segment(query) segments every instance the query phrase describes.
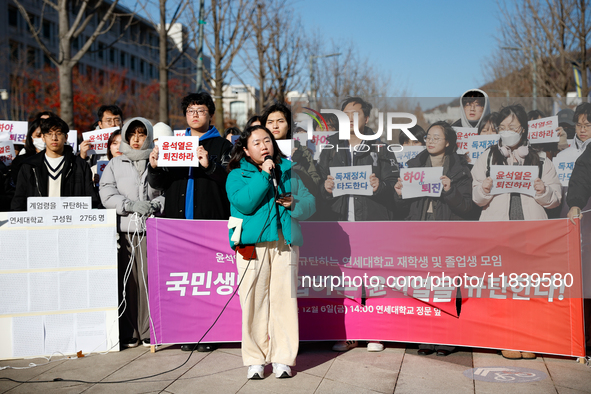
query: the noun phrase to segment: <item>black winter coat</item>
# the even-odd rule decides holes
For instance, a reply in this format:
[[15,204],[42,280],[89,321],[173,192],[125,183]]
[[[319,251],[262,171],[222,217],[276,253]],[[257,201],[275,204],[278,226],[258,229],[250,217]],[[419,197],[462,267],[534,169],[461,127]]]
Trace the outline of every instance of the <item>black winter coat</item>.
[[[12,211],[27,211],[27,197],[48,197],[48,171],[44,159],[46,150],[43,150],[23,162],[19,172],[15,191],[11,206]],[[71,147],[67,143],[64,147],[64,167],[61,180],[61,197],[77,197],[90,196],[92,199],[92,207],[95,208],[99,205],[99,198],[95,191],[91,169],[85,161],[79,157],[74,155]]]
[[566,196],[567,204],[569,208],[576,207],[582,209],[586,206],[588,201],[591,196],[591,151],[590,149],[591,145],[588,145],[584,152],[578,157],[575,163],[568,186],[568,192]]
[[[424,197],[402,200],[396,195],[398,201],[401,201],[402,209],[408,212],[406,216],[406,220],[420,221],[429,201],[433,201],[433,214],[434,220],[469,220],[471,211],[473,206],[472,195],[472,176],[465,159],[455,153],[448,156],[449,160],[449,167],[447,172],[443,174],[451,179],[451,186],[449,191],[442,190],[440,198],[432,198]],[[425,167],[429,153],[426,149],[414,158],[408,161],[408,168]]]
[[[193,198],[194,204],[193,219],[224,220],[230,218],[230,205],[226,192],[225,185],[227,177],[226,166],[230,158],[230,153],[233,147],[232,143],[221,137],[212,137],[199,142],[209,154],[209,168],[197,167],[192,167],[194,182],[194,193]],[[185,204],[187,185],[189,178],[190,167],[181,167],[153,168],[148,165],[148,182],[154,189],[164,191],[165,201],[164,217],[168,218],[185,219]]]
[[[387,144],[379,141],[368,141],[369,151],[365,152],[354,152],[353,165],[371,165],[373,173],[380,181],[379,189],[371,196],[354,196],[355,221],[379,221],[392,219],[395,215],[394,187],[399,176],[399,168],[394,153],[387,150]],[[320,189],[320,195],[327,203],[329,212],[319,212],[324,220],[348,221],[349,195],[334,197],[325,190],[324,183],[330,173],[330,167],[351,166],[351,158],[348,140],[339,140],[339,133],[329,136],[328,142],[334,147],[330,149],[324,149],[320,155],[318,168],[321,176]],[[365,134],[373,134],[372,130],[366,127]],[[379,147],[373,145],[384,144]],[[336,151],[337,144],[340,149]]]

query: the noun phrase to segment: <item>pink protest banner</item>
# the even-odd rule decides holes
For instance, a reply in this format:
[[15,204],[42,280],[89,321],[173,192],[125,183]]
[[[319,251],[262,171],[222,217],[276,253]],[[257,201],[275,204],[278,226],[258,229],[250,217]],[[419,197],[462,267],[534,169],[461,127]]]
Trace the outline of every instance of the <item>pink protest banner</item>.
[[[508,349],[575,356],[584,356],[584,341],[581,292],[580,228],[563,219],[546,221],[490,222],[303,222],[302,227],[305,245],[300,249],[298,298],[301,340],[336,340],[349,339],[433,343],[501,349]],[[238,284],[234,254],[229,246],[226,221],[202,221],[149,219],[147,223],[148,239],[148,272],[153,343],[196,343],[213,323]],[[235,296],[203,341],[208,342],[240,341],[241,323],[239,299]],[[461,308],[456,312],[455,285],[444,295],[442,287],[387,284],[391,277],[454,275],[460,277],[461,272],[468,276],[460,287],[462,294]],[[389,278],[367,286],[352,284],[350,291],[336,287],[330,291],[336,293],[342,290],[342,298],[327,298],[330,284],[304,287],[305,277],[325,277],[347,275],[361,277],[369,273]],[[548,280],[548,286],[526,284],[535,274]],[[484,280],[474,285],[468,279],[479,274]],[[570,281],[553,283],[558,274]]]

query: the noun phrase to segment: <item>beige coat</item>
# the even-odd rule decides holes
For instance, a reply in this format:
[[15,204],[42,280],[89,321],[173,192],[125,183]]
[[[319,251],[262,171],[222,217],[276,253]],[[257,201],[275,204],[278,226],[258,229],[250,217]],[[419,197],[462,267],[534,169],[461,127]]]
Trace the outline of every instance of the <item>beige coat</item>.
[[[492,221],[509,220],[509,216],[510,194],[491,195],[486,193],[483,189],[482,184],[486,178],[487,163],[490,147],[479,157],[472,170],[473,184],[473,191],[472,195],[475,203],[483,208],[480,218],[481,221]],[[546,190],[543,194],[532,197],[521,193],[521,199],[523,211],[524,220],[534,220],[547,219],[547,215],[544,208],[548,209],[557,207],[561,201],[561,184],[553,164],[548,158],[544,158],[542,180],[546,186]],[[515,160],[511,156],[507,161],[511,163]]]

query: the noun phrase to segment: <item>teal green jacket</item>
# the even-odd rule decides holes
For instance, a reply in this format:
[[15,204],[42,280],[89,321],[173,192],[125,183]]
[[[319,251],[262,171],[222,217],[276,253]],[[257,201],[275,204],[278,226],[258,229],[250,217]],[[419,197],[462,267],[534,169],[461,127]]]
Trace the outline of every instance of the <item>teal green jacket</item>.
[[[298,220],[304,220],[310,217],[315,211],[315,201],[313,195],[309,193],[297,175],[292,174],[290,161],[283,159],[279,165],[281,176],[278,180],[278,194],[291,192],[294,203],[291,210],[275,203],[273,184],[269,174],[263,171],[259,171],[258,168],[243,158],[240,163],[240,167],[233,170],[229,173],[226,184],[226,190],[231,206],[231,216],[242,219],[242,229],[239,245],[246,245],[278,240],[278,226],[277,213],[279,212],[282,233],[287,244],[303,246],[303,238]],[[235,229],[229,229],[229,237],[231,238]],[[230,241],[231,248],[236,246]]]

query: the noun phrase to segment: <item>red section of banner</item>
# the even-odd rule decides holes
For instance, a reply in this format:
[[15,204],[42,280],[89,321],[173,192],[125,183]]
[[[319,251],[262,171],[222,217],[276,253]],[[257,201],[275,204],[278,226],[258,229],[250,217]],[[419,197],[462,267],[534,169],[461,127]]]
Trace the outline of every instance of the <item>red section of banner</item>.
[[[455,298],[438,297],[442,290],[428,285],[400,287],[380,283],[374,287],[363,285],[344,290],[340,296],[354,294],[355,298],[326,298],[327,287],[298,288],[301,340],[332,340],[355,339],[429,343],[517,350],[575,356],[584,356],[584,341],[581,292],[580,235],[578,227],[569,224],[567,220],[522,222],[438,222],[302,223],[305,245],[300,249],[299,273],[301,285],[305,276],[335,275],[397,277],[438,275],[486,277],[478,287],[461,284],[462,302],[458,318]],[[229,290],[238,284],[234,256],[227,241],[227,221],[192,221],[149,219],[148,224],[148,252],[150,303],[154,327],[152,339],[156,343],[196,343],[211,325],[230,296]],[[240,341],[240,308],[237,296],[231,300],[220,320],[203,341]],[[532,276],[572,275],[573,282],[567,286],[562,282],[533,285],[502,283],[521,273],[529,281]],[[455,287],[448,294],[455,295]]]

